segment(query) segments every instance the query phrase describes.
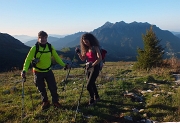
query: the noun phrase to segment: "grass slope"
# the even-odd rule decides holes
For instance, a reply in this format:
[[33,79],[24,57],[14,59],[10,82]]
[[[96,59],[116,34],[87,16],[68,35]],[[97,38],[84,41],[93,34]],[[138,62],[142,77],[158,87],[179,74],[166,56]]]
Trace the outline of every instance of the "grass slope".
[[[132,123],[144,119],[150,119],[156,121],[162,122],[171,121],[180,121],[179,115],[180,113],[180,88],[174,82],[174,77],[170,74],[170,70],[165,68],[157,68],[152,70],[148,72],[144,71],[136,71],[132,70],[132,62],[109,62],[105,64],[105,65],[97,80],[97,85],[101,99],[95,106],[90,107],[86,107],[88,100],[88,93],[85,86],[84,89],[79,107],[79,112],[77,113],[76,122],[78,123],[83,122],[87,123],[102,122],[100,123],[119,122]],[[66,123],[75,121],[75,116],[77,105],[85,78],[83,68],[72,68],[66,86],[62,80],[65,79],[67,72],[63,70],[54,70],[55,75],[57,82],[58,88],[58,92],[60,97],[61,109],[55,109],[52,105],[49,110],[45,111],[41,111],[41,99],[40,95],[35,86],[33,82],[33,76],[30,70],[27,74],[27,80],[24,84],[24,102],[23,104],[22,92],[22,88],[20,75],[20,71],[9,72],[0,74],[0,94],[1,92],[0,101],[0,122],[21,122],[46,123],[61,122]],[[21,119],[22,112],[24,112],[25,117]],[[136,95],[137,96],[128,96],[129,93]],[[50,94],[48,89],[49,100],[51,100]],[[143,97],[141,98],[134,98],[136,97]]]

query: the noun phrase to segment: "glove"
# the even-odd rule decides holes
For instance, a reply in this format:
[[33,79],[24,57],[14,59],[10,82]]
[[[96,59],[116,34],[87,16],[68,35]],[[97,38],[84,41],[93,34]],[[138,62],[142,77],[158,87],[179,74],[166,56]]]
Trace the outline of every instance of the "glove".
[[87,62],[86,64],[86,68],[88,71],[91,67],[92,69],[92,62]]
[[75,52],[78,54],[80,54],[80,49],[77,47],[76,46]]

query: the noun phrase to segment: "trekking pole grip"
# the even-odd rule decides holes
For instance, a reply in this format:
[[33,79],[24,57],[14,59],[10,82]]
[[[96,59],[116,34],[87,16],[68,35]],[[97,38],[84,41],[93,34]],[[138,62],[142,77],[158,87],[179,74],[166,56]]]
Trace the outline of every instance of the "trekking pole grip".
[[67,63],[64,68],[64,70],[67,70],[68,69],[68,65],[70,64]]

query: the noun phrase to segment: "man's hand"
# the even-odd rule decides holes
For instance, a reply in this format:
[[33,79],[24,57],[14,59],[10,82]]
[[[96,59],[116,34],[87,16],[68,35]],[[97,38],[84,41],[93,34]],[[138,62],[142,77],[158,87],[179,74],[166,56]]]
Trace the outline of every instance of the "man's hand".
[[64,68],[64,70],[70,69],[70,65],[67,63]]
[[27,72],[23,71],[21,72],[21,76],[24,80],[25,83],[26,80],[26,73]]

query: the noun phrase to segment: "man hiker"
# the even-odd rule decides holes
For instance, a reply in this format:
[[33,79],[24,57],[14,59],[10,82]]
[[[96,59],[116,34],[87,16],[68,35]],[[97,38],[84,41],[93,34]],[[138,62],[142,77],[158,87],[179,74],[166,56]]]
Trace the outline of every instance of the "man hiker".
[[26,73],[28,70],[30,64],[32,61],[34,80],[34,82],[37,88],[41,94],[42,100],[42,110],[47,109],[50,107],[50,101],[48,100],[48,96],[47,96],[45,80],[46,80],[47,85],[52,97],[52,103],[55,108],[60,108],[59,97],[57,91],[57,87],[55,79],[54,74],[51,69],[51,56],[53,56],[56,62],[62,66],[66,68],[69,68],[69,65],[64,63],[58,55],[56,51],[52,45],[47,42],[48,35],[46,32],[42,31],[41,30],[38,34],[38,41],[35,46],[31,47],[31,48],[26,58],[23,66],[23,70],[21,73],[21,77],[25,78],[26,77]]

